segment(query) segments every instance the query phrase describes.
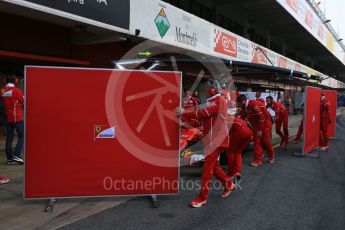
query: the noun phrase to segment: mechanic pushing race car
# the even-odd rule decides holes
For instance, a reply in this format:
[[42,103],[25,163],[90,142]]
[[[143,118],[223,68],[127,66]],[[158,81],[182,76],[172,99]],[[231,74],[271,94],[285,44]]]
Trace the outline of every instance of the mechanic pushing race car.
[[238,110],[237,114],[249,123],[253,127],[254,143],[254,160],[249,165],[256,167],[262,165],[262,160],[264,152],[263,148],[266,147],[268,154],[268,162],[273,165],[274,161],[275,153],[272,147],[270,140],[270,136],[272,127],[271,118],[270,114],[263,103],[257,100],[247,100],[246,95],[242,94],[237,98]]
[[228,120],[229,132],[229,146],[227,150],[227,156],[228,174],[232,180],[236,177],[239,179],[242,175],[242,152],[251,141],[253,139],[253,135],[252,131],[248,125],[247,122],[239,118],[233,116],[229,116]]
[[177,115],[182,115],[185,120],[197,119],[203,121],[203,127],[205,150],[205,161],[203,166],[201,190],[197,198],[191,202],[191,206],[196,208],[204,206],[207,202],[208,192],[210,187],[212,175],[215,175],[221,182],[224,187],[224,191],[221,195],[222,198],[228,197],[235,188],[235,185],[225,173],[219,164],[218,159],[222,150],[226,149],[228,147],[229,141],[227,122],[227,105],[220,93],[220,85],[217,80],[209,79],[205,88],[207,97],[208,97],[206,106],[204,108],[193,111],[189,110],[185,110],[182,108],[177,108],[176,111]]
[[[289,142],[288,121],[288,112],[284,105],[279,102],[275,101],[274,101],[272,96],[268,96],[266,99],[266,109],[271,108],[275,113],[275,120],[276,134],[278,134],[279,135],[281,139],[280,146],[284,146],[284,147],[287,151]],[[281,130],[283,124],[283,133]]]

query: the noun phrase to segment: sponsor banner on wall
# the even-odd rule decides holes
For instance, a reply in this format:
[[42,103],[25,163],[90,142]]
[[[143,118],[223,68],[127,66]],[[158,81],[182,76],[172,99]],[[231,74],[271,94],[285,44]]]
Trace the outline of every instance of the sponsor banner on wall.
[[309,74],[317,75],[321,76],[324,75],[310,68],[285,57],[279,54],[242,37],[231,32],[223,29],[219,27],[214,26],[209,33],[213,35],[210,41],[210,54],[226,59],[234,60],[244,62],[256,64],[272,66],[302,72]]
[[[268,50],[268,51],[267,55],[269,59],[273,64],[274,66],[278,66],[278,56],[280,56],[276,53],[272,51]],[[269,64],[271,65],[270,62]]]
[[319,23],[318,26],[318,33],[317,33],[320,39],[323,40],[325,35],[325,26],[321,23]]
[[334,50],[335,42],[332,34],[330,33],[332,32],[327,31],[326,42],[326,46],[328,49],[329,50],[332,52],[334,52]]
[[214,29],[214,34],[215,38],[214,43],[215,47],[214,48],[214,52],[215,52],[226,55],[230,57],[237,58],[238,54],[238,51],[237,46],[238,48],[237,36],[235,36],[229,33],[224,32],[218,29]]
[[238,36],[238,40],[237,38],[238,43],[237,48],[238,46],[238,59],[244,62],[251,62],[252,44],[252,42],[247,39],[246,39],[242,37]]
[[243,62],[252,63],[252,52],[254,43],[249,40],[235,34],[229,31],[223,29],[219,27],[214,27],[213,31],[211,31],[212,37],[210,40],[211,44],[210,45],[210,53],[225,59],[229,59]]
[[298,63],[295,63],[295,68],[293,68],[297,71],[301,72],[302,70],[302,65]]
[[286,0],[286,2],[291,9],[295,12],[297,13],[298,11],[298,0]]
[[[324,75],[308,67],[296,62],[242,37],[195,16],[164,2],[156,0],[147,0],[143,5],[141,0],[131,0],[130,32],[134,33],[139,30],[139,36],[162,43],[225,59],[243,62],[277,67],[304,72],[308,74],[323,76]],[[294,0],[290,4],[295,5]],[[297,13],[301,9],[297,7]],[[142,18],[151,20],[142,20]]]
[[286,10],[310,33],[322,44],[336,57],[345,64],[345,63],[342,59],[343,52],[342,48],[320,18],[315,12],[313,8],[309,4],[306,0],[275,0]]
[[293,61],[289,59],[288,60],[287,66],[289,66],[287,68],[291,70],[296,70],[296,63]]
[[312,10],[306,10],[305,16],[305,20],[304,21],[307,26],[311,29],[313,29],[313,25],[314,23],[313,19],[313,15],[311,11]]
[[278,66],[278,61],[277,63],[278,58],[278,54],[270,50],[267,51],[267,56],[269,60],[270,61],[266,64],[271,65],[273,64],[273,66]]
[[278,60],[278,67],[281,68],[287,69],[288,67],[288,59],[282,56],[280,56]]
[[267,53],[268,53],[266,48],[262,47],[259,46],[254,43],[252,45],[252,63],[256,64],[267,65],[268,61],[267,57]]
[[167,44],[208,54],[209,53],[210,33],[210,23],[193,15],[164,2],[153,0],[146,0],[144,4],[142,0],[131,0],[131,20],[130,31],[134,34],[136,29],[140,30],[140,36],[146,38]]

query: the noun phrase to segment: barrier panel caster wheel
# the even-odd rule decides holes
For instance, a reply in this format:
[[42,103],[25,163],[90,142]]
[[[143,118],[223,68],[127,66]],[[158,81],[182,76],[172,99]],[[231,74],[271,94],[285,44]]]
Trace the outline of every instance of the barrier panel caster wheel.
[[54,204],[56,201],[57,200],[53,198],[51,199],[50,199],[48,203],[45,207],[45,212],[52,212],[53,210]]
[[160,204],[160,202],[158,201],[154,201],[153,204],[154,209],[155,208],[159,208]]
[[53,207],[48,205],[45,207],[45,212],[52,212],[53,211]]

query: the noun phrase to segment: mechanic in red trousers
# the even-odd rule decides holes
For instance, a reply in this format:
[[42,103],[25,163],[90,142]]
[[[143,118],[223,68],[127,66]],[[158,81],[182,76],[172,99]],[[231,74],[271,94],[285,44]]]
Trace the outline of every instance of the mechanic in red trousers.
[[247,124],[247,122],[239,118],[233,116],[229,116],[228,120],[229,134],[229,146],[227,150],[227,154],[228,174],[232,180],[236,177],[239,179],[242,175],[242,152],[245,148],[251,141],[253,137],[253,133]]
[[[266,99],[266,106],[267,110],[268,108],[272,109],[275,113],[275,120],[276,132],[280,137],[281,139],[280,146],[284,146],[284,147],[287,151],[289,142],[288,121],[288,112],[285,107],[285,106],[280,103],[281,102],[274,101],[272,96],[268,96]],[[282,124],[283,126],[283,133],[281,130]]]
[[320,131],[320,150],[323,151],[327,151],[328,149],[328,126],[332,121],[331,122],[330,111],[330,104],[326,98],[324,94],[321,94],[321,108]]
[[268,162],[273,165],[274,161],[275,153],[272,147],[270,140],[271,130],[272,128],[271,117],[264,104],[259,101],[255,100],[247,100],[246,95],[242,94],[237,99],[238,107],[241,115],[244,120],[248,121],[253,128],[254,144],[254,160],[249,165],[256,167],[262,165],[262,160],[264,152],[263,148],[265,147],[267,149],[268,157]]
[[206,85],[206,93],[208,97],[207,104],[203,109],[199,109],[195,111],[185,110],[181,108],[177,108],[176,111],[177,115],[182,115],[186,120],[195,119],[203,120],[203,126],[205,150],[205,161],[203,167],[201,186],[201,190],[197,198],[191,202],[191,207],[198,208],[204,206],[208,197],[208,193],[211,183],[212,175],[215,175],[221,182],[224,187],[224,191],[221,195],[222,198],[228,197],[235,188],[235,186],[220,166],[218,161],[221,151],[227,149],[229,141],[227,122],[227,107],[224,99],[220,93],[220,83],[216,80],[210,79]]

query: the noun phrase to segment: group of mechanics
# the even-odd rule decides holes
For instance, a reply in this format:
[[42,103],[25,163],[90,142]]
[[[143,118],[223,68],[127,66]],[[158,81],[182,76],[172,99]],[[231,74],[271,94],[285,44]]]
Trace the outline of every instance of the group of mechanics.
[[[220,197],[226,199],[236,187],[235,183],[233,182],[235,178],[240,178],[242,174],[242,152],[251,141],[254,141],[254,158],[250,165],[254,167],[258,167],[262,165],[263,161],[264,149],[266,149],[268,158],[267,161],[270,165],[275,163],[275,152],[271,143],[271,132],[273,120],[268,110],[270,107],[275,113],[275,120],[276,132],[280,137],[281,141],[280,144],[284,149],[288,149],[289,140],[288,125],[288,111],[280,102],[274,101],[272,97],[268,96],[265,101],[261,97],[261,92],[256,93],[256,100],[250,100],[244,95],[237,95],[236,98],[237,109],[235,114],[228,114],[228,106],[231,101],[229,93],[224,89],[222,91],[219,81],[214,79],[208,80],[205,88],[207,99],[207,104],[202,108],[198,108],[200,101],[193,97],[190,91],[186,91],[186,96],[183,101],[183,108],[176,108],[177,115],[181,117],[184,125],[188,128],[202,126],[204,136],[205,154],[201,182],[201,190],[196,199],[191,202],[192,207],[197,208],[206,205],[211,181],[213,174],[222,183],[224,190]],[[321,100],[321,133],[320,142],[323,149],[328,148],[328,140],[327,129],[330,122],[329,103],[323,94]],[[220,155],[225,149],[227,156],[228,173],[226,174],[221,167],[218,162]],[[294,140],[297,144],[301,136],[298,134]],[[302,120],[300,127],[303,130]]]

